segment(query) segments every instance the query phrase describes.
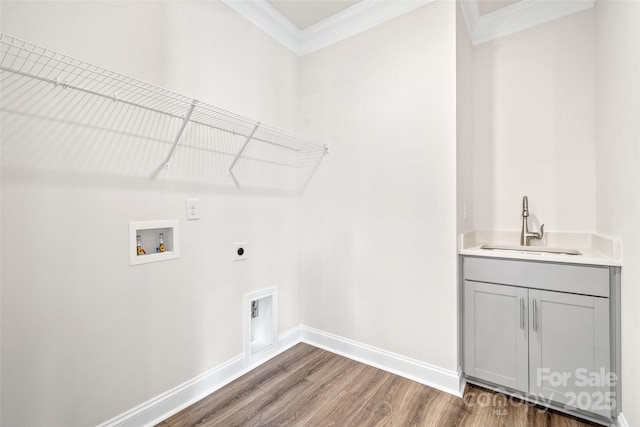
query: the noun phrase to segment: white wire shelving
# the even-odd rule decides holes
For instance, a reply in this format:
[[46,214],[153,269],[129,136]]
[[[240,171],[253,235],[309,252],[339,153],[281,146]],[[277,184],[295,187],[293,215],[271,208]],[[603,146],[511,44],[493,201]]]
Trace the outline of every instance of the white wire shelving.
[[208,153],[218,157],[216,161],[202,162],[194,154],[188,163],[189,167],[199,163],[218,169],[217,174],[223,171],[227,180],[239,187],[247,185],[258,187],[266,183],[276,188],[285,181],[299,191],[303,192],[328,149],[327,145],[305,137],[248,118],[60,53],[0,32],[0,83],[3,113],[54,121],[59,124],[103,131],[119,137],[162,143],[163,152],[157,158],[151,175],[157,176],[167,169],[174,169],[172,162],[176,156],[177,148],[184,147],[198,153]]

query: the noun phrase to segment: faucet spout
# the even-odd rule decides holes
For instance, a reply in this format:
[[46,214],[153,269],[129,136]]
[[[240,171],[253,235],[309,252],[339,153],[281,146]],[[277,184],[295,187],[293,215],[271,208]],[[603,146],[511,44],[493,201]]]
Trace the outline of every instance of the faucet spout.
[[540,228],[540,232],[535,232],[529,231],[528,226],[528,219],[529,215],[528,204],[528,197],[524,195],[522,203],[522,225],[520,243],[521,246],[530,246],[530,239],[542,239],[544,232],[544,224],[542,224]]

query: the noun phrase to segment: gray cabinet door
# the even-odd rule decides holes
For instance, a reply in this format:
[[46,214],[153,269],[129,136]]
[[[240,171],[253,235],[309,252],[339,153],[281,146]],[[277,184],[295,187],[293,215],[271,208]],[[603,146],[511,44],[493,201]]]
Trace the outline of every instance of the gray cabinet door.
[[523,288],[483,283],[465,280],[464,299],[464,359],[465,373],[470,376],[525,392],[528,392],[528,337],[527,290]]
[[568,408],[585,410],[610,417],[611,412],[608,406],[615,397],[611,395],[611,388],[608,383],[610,368],[609,335],[609,300],[605,298],[537,290],[529,290],[530,352],[530,393],[567,405]]

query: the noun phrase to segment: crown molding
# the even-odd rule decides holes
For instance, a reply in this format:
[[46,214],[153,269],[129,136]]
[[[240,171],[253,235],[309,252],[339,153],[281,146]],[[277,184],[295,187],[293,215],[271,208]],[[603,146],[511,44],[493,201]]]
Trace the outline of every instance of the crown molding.
[[350,37],[360,33],[427,4],[434,0],[365,0],[345,10],[303,30],[301,40],[302,50],[305,54],[310,53]]
[[472,43],[475,45],[524,30],[559,18],[591,8],[594,6],[596,0],[524,0],[486,15],[480,16],[476,1],[462,0],[460,2]]
[[267,2],[266,0],[254,0],[250,1],[240,0],[223,0],[225,4],[242,16],[298,55],[304,55],[301,49],[300,36],[301,31]]
[[[303,56],[360,33],[431,2],[435,0],[365,0],[301,31],[265,0],[222,0],[231,8],[299,56]],[[491,13],[480,16],[477,0],[459,0],[472,43],[475,45],[524,30],[593,7],[596,0],[524,0]]]
[[301,31],[274,8],[265,0],[254,0],[250,1],[236,0],[222,0],[231,8],[295,53],[300,56],[308,54],[367,30],[431,2],[432,0],[365,0]]

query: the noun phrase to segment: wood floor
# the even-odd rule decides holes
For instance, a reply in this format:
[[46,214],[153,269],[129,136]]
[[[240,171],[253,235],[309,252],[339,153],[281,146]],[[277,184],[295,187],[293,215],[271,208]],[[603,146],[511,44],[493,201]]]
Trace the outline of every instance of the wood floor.
[[161,423],[156,427],[225,426],[357,426],[518,427],[522,426],[575,427],[597,426],[555,412],[510,401],[502,396],[474,386],[467,386],[464,399],[459,398],[381,370],[305,344],[299,344]]

